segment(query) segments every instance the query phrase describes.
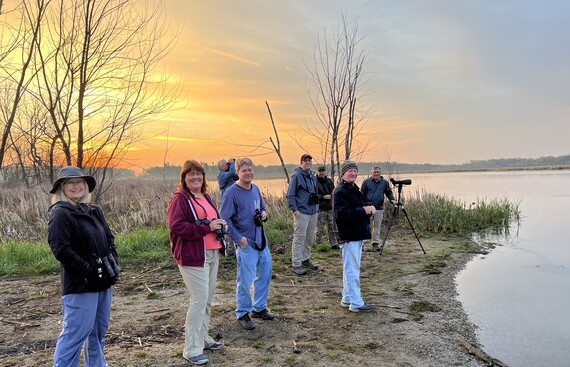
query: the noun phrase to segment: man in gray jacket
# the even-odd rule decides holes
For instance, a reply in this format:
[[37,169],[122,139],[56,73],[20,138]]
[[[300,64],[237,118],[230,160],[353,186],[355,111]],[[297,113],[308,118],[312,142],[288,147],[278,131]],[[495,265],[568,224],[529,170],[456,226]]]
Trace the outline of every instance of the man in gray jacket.
[[371,220],[373,225],[372,238],[372,247],[373,251],[379,251],[380,235],[380,230],[384,212],[384,196],[388,197],[391,203],[395,202],[394,196],[389,184],[381,175],[381,170],[379,166],[374,166],[371,170],[371,176],[362,183],[361,191],[364,196],[367,203],[369,203],[375,207],[376,211]]
[[300,161],[300,167],[296,168],[295,172],[292,176],[287,193],[287,197],[289,209],[293,212],[294,220],[294,235],[292,245],[292,260],[293,272],[298,275],[306,275],[306,269],[316,270],[318,266],[310,261],[312,245],[315,239],[315,234],[318,217],[318,205],[317,180],[313,171],[311,171],[312,163],[312,156],[308,154],[302,154]]

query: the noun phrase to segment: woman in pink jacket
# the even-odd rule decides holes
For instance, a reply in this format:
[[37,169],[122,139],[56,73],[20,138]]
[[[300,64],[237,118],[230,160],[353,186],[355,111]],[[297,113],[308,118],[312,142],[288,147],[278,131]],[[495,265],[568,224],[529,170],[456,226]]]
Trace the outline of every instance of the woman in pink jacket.
[[203,350],[216,350],[223,349],[224,345],[213,340],[208,333],[212,302],[216,285],[220,254],[225,254],[224,236],[226,228],[226,222],[220,218],[217,207],[207,191],[204,168],[195,160],[187,160],[182,167],[180,177],[179,187],[171,199],[168,210],[168,219],[170,234],[171,251],[177,263],[191,300],[187,313],[185,327],[185,347],[183,353],[184,358],[194,364],[198,365],[207,363],[208,359]]

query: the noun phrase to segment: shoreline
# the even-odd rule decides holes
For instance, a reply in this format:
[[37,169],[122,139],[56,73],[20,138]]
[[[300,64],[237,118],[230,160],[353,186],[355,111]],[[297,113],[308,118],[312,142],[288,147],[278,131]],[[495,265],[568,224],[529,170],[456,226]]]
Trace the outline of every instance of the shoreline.
[[[366,248],[362,262],[362,292],[366,301],[375,305],[374,312],[364,314],[352,313],[339,305],[342,282],[342,269],[338,251],[314,252],[322,268],[304,277],[293,276],[280,246],[272,247],[274,259],[274,276],[268,307],[277,315],[274,321],[256,321],[258,327],[252,331],[243,330],[234,317],[235,297],[232,263],[236,259],[225,259],[219,275],[209,334],[227,345],[225,350],[207,353],[212,365],[259,366],[310,366],[321,367],[350,365],[400,367],[466,366],[472,367],[489,365],[468,351],[460,342],[461,337],[477,348],[476,326],[470,322],[457,296],[455,277],[473,257],[487,250],[482,246],[466,239],[426,238],[422,239],[429,255],[422,255],[412,237],[392,240],[381,257]],[[188,299],[178,272],[173,267],[167,270],[150,266],[125,270],[122,280],[114,288],[112,320],[107,336],[106,355],[110,366],[187,366],[181,356],[183,344],[183,328]],[[0,278],[2,309],[0,335],[10,335],[11,339],[3,338],[0,356],[6,366],[49,366],[60,327],[60,299],[58,274],[45,277],[17,278]]]

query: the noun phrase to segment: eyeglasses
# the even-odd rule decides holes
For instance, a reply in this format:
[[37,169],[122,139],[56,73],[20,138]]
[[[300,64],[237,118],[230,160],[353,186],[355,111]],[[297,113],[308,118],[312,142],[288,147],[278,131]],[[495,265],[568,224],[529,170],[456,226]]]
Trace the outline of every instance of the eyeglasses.
[[69,180],[64,182],[64,185],[75,186],[81,186],[85,184],[85,180],[81,179],[77,180]]
[[195,177],[199,177],[203,175],[201,172],[197,171],[190,171],[185,175]]

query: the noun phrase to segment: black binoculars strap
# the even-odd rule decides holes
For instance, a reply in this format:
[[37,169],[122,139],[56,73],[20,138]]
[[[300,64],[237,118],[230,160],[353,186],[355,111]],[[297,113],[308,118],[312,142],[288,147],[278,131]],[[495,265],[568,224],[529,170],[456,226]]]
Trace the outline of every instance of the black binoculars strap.
[[262,242],[260,247],[254,240],[253,244],[253,247],[260,252],[264,250],[267,244],[266,238],[265,236],[263,224],[261,226],[261,232]]

